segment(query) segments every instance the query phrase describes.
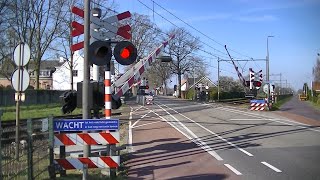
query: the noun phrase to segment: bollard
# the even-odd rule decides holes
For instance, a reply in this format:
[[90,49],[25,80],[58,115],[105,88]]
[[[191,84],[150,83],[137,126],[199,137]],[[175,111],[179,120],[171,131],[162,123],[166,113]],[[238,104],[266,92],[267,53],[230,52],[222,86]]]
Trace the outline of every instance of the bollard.
[[88,165],[87,164],[83,164],[83,175],[82,180],[86,180],[88,175]]

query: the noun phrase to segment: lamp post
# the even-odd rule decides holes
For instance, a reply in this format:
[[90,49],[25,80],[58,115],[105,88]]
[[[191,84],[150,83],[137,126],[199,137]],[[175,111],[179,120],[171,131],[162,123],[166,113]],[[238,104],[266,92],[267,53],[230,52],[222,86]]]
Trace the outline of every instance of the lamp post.
[[267,98],[268,108],[269,106],[270,90],[269,74],[269,50],[268,39],[272,37],[275,37],[273,36],[267,36],[267,51],[266,66],[266,80],[268,84],[268,89]]

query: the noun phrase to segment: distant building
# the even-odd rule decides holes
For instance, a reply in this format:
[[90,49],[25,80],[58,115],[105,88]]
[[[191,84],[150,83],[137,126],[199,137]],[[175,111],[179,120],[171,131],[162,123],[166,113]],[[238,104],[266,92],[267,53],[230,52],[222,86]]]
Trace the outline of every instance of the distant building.
[[[41,61],[40,65],[39,80],[39,89],[53,89],[53,82],[52,75],[54,71],[55,73],[56,68],[58,68],[63,64],[61,61],[57,60],[44,60],[46,61]],[[26,67],[27,67],[30,77],[30,84],[28,84],[34,88],[35,88],[36,84],[35,67],[34,61],[31,60]],[[11,80],[9,80],[3,76],[0,76],[0,85],[4,87],[11,86]],[[11,72],[11,74],[14,72],[15,68],[13,65],[11,66],[9,66],[9,68],[8,72]]]
[[312,84],[312,90],[315,91],[317,92],[315,93],[320,93],[320,82],[317,82],[313,81]]
[[217,87],[217,86],[210,78],[206,76],[201,76],[203,77],[195,78],[191,78],[183,79],[181,85],[181,96],[182,98],[186,98],[186,95],[189,89],[193,88],[198,87],[202,90],[200,91],[205,91],[205,87],[208,86],[209,88],[213,87]]

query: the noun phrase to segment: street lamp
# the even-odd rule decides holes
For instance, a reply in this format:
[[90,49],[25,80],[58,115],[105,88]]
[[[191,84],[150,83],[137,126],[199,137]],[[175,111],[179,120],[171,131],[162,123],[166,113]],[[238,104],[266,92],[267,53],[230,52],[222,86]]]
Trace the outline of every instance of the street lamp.
[[267,98],[268,108],[269,106],[270,90],[269,74],[269,48],[268,41],[269,37],[272,38],[270,37],[275,37],[273,36],[267,36],[267,51],[266,66],[266,80],[268,84],[268,89]]

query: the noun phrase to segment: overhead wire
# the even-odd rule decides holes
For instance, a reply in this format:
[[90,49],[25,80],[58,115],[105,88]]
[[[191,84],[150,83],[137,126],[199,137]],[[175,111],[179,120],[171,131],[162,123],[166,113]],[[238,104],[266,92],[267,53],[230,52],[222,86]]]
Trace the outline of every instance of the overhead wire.
[[[188,26],[202,35],[206,37],[212,41],[224,47],[224,44],[221,43],[209,36],[199,30],[193,26],[183,20],[165,8],[156,2],[153,1],[155,0],[151,0],[151,1],[164,10],[182,22]],[[231,52],[232,51],[236,53],[245,57],[251,58],[251,57],[239,52],[229,48]],[[140,0],[136,0],[138,1],[142,4],[143,4]]]
[[[201,48],[196,48],[196,49],[205,53],[212,56],[217,58],[220,57],[222,57],[218,55],[207,51]],[[143,25],[144,25],[149,28],[155,29],[157,28],[153,28],[155,27],[149,25],[137,20],[133,19],[133,21],[137,22]],[[179,28],[179,27],[175,25],[175,24],[159,14],[160,13],[154,12],[163,18],[167,21],[171,23],[173,25]],[[116,11],[105,6],[101,5],[100,6],[114,12],[115,13],[120,13]],[[167,36],[169,36],[171,35],[167,33],[162,31],[161,29],[160,32],[160,33]],[[194,36],[190,34],[191,36],[195,38]],[[159,30],[158,28],[157,30]],[[115,33],[114,31],[113,33]]]

